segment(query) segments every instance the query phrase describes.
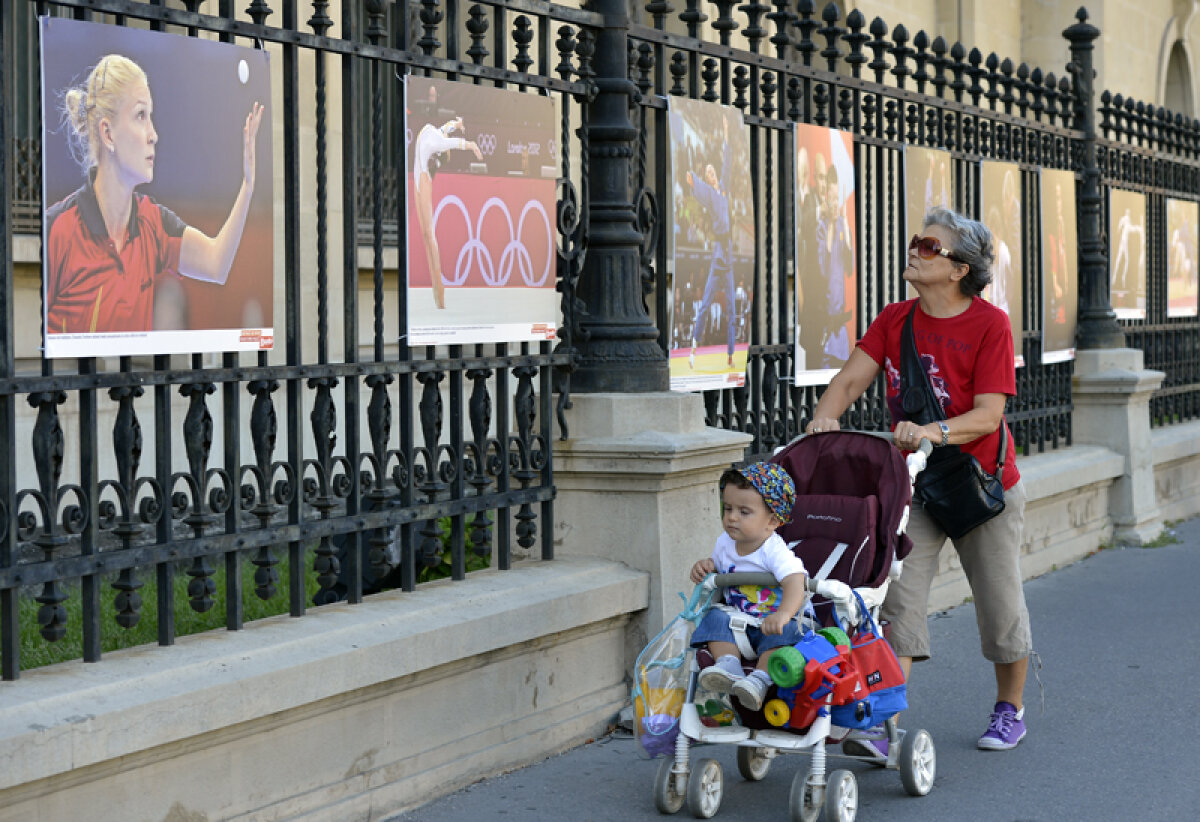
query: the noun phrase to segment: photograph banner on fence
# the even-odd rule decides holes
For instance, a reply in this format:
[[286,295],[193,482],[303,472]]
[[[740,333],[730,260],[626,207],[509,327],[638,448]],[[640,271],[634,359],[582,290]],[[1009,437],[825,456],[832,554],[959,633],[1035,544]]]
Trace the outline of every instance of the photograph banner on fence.
[[[949,151],[911,146],[906,146],[903,154],[904,206],[905,231],[900,259],[905,259],[909,239],[923,231],[925,214],[934,207],[954,208],[955,192],[952,157]],[[915,297],[916,293],[910,284],[904,284],[907,298]]]
[[1021,214],[1021,171],[1018,164],[983,160],[980,199],[984,223],[993,235],[995,256],[992,272],[992,281],[984,290],[981,296],[1009,314],[1015,348],[1014,357],[1016,367],[1022,367],[1025,363],[1022,346],[1023,310],[1023,244]]
[[408,345],[420,345],[553,340],[556,335],[559,301],[556,289],[558,147],[556,143],[554,105],[550,97],[411,75],[405,82],[408,309]]
[[948,151],[910,146],[906,146],[904,151],[905,217],[905,249],[908,239],[914,234],[920,234],[924,226],[924,216],[935,206],[954,209],[955,191],[952,157]]
[[681,392],[744,386],[749,346],[755,242],[754,206],[750,180],[749,130],[737,108],[672,96],[668,98],[668,129],[670,149],[673,226],[673,273],[670,348],[670,388]]
[[805,123],[794,125],[796,159],[793,167],[795,172],[796,258],[796,385],[825,385],[844,364],[857,340],[856,212],[856,197],[852,134]]
[[1078,289],[1075,177],[1071,171],[1042,168],[1040,183],[1042,226],[1042,272],[1043,326],[1041,362],[1045,364],[1067,361],[1074,358],[1077,317]]
[[1166,198],[1167,221],[1166,234],[1168,246],[1166,256],[1168,269],[1167,290],[1167,317],[1197,317],[1198,274],[1197,235],[1200,206],[1195,202]]
[[267,51],[196,38],[76,20],[46,17],[39,18],[42,66],[43,236],[44,351],[51,358],[265,350],[273,347],[274,270],[270,60]]
[[1146,198],[1144,194],[1112,188],[1110,192],[1109,207],[1110,303],[1117,317],[1124,319],[1146,319],[1146,289],[1147,271],[1146,248]]

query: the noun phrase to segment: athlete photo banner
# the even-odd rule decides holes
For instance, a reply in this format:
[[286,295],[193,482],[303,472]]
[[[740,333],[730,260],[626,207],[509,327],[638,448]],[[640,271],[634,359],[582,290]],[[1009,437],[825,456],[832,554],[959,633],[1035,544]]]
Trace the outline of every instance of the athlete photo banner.
[[44,354],[51,358],[265,350],[273,347],[274,270],[270,60],[267,52],[204,39],[46,16],[39,19],[42,82]]
[[1078,287],[1075,178],[1071,171],[1042,168],[1040,184],[1041,201],[1043,329],[1041,362],[1045,364],[1074,360],[1077,319]]
[[914,234],[920,234],[924,225],[924,218],[930,209],[936,206],[954,209],[955,192],[952,157],[948,151],[910,146],[906,146],[904,151],[905,211],[905,228],[904,247],[907,248],[909,238]]
[[409,75],[405,81],[408,313],[408,345],[421,345],[552,340],[556,336],[559,302],[556,284],[557,243],[556,192],[560,168],[553,101],[545,96]]
[[807,124],[794,125],[795,163],[795,195],[796,363],[795,382],[799,385],[825,385],[845,363],[857,339],[856,199],[853,139],[850,133]]
[[1167,317],[1197,317],[1198,272],[1197,239],[1199,207],[1197,202],[1166,198],[1167,222],[1166,232],[1167,242]]
[[1146,281],[1147,277],[1146,242],[1146,198],[1144,194],[1112,188],[1109,197],[1109,225],[1110,303],[1116,316],[1123,319],[1146,319]]
[[1021,216],[1021,170],[1015,163],[982,161],[981,204],[983,222],[992,233],[995,256],[992,271],[992,282],[983,290],[982,297],[1008,313],[1013,333],[1015,367],[1022,367],[1025,363],[1022,346],[1023,312],[1023,240]]
[[755,246],[754,207],[750,179],[749,127],[744,124],[740,109],[673,96],[668,98],[668,134],[670,142],[673,269],[672,275],[670,353],[670,388],[681,392],[744,386],[748,356]]

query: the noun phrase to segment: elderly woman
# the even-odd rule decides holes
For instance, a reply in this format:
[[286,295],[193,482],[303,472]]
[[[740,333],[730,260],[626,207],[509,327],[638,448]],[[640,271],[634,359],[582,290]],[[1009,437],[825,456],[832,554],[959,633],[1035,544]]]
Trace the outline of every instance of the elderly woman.
[[[978,296],[991,279],[993,240],[985,225],[944,208],[933,208],[926,216],[924,235],[911,238],[903,278],[916,292],[918,298],[888,305],[875,320],[820,399],[807,430],[812,434],[839,428],[839,418],[883,370],[896,447],[913,450],[926,438],[935,446],[955,445],[976,458],[985,471],[995,473],[1006,398],[1015,394],[1014,347],[1008,316]],[[983,656],[994,664],[998,693],[989,726],[977,743],[982,750],[1013,749],[1025,735],[1023,693],[1032,641],[1019,564],[1026,496],[1017,470],[1013,437],[1009,435],[1002,480],[1007,504],[1003,513],[953,541],[974,598]],[[930,658],[927,612],[928,594],[947,535],[916,502],[906,529],[914,544],[900,577],[890,588],[881,614],[891,623],[890,638],[907,678],[913,661]],[[902,328],[911,312],[917,351],[943,410],[945,421],[919,425],[907,419],[900,402]],[[846,753],[886,758],[888,741],[881,734],[869,732],[845,743]]]

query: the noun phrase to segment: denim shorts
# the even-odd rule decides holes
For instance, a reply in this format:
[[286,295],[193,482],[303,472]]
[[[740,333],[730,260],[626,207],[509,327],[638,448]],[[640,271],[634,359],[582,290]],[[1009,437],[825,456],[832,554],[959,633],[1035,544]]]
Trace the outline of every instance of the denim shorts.
[[[729,623],[729,616],[723,609],[714,607],[708,612],[691,636],[691,644],[692,648],[700,648],[713,641],[737,643]],[[767,651],[784,645],[795,646],[803,637],[795,618],[786,623],[781,634],[763,634],[760,628],[748,626],[746,630],[747,637],[752,647],[761,655]]]

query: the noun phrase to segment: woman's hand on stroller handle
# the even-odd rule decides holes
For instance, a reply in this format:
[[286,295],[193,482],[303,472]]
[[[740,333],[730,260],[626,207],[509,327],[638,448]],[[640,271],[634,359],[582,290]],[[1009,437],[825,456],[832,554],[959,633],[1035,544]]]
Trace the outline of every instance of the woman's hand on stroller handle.
[[813,434],[836,431],[840,430],[840,421],[834,418],[815,418],[809,422],[806,428],[806,433]]

